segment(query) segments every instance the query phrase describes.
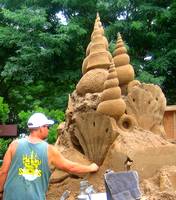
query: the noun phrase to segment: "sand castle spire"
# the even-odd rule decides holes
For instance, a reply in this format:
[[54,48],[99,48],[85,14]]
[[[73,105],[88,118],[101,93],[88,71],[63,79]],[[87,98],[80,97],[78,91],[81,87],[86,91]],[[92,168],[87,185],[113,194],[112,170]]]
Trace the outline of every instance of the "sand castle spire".
[[97,10],[96,18],[99,18],[99,12]]
[[119,86],[118,87],[119,83],[117,76],[117,73],[115,67],[115,66],[112,62],[111,65],[109,69],[109,74],[104,84],[104,90],[102,94],[101,102],[98,106],[96,111],[113,117],[117,119],[118,118],[124,114],[126,107],[126,105],[124,101],[121,97],[121,90]]
[[108,50],[108,42],[105,36],[104,35],[104,30],[100,20],[99,14],[97,12],[97,15],[94,26],[94,29],[91,36],[91,41],[88,46],[86,52],[86,56],[88,56],[84,59],[82,67],[82,73],[84,74],[88,71],[92,69],[99,68],[108,69],[112,60],[112,57],[109,51]]
[[117,73],[118,74],[119,84],[121,88],[128,85],[128,83],[134,79],[134,71],[133,67],[130,63],[130,58],[128,54],[127,55],[127,50],[123,41],[120,33],[117,34],[117,39],[115,51],[113,53],[113,61],[114,61]]
[[99,21],[100,23],[100,16],[98,11],[96,15],[95,23]]
[[94,25],[94,29],[98,28],[96,27],[101,28],[102,26],[102,24],[100,20],[100,16],[98,12],[97,13]]

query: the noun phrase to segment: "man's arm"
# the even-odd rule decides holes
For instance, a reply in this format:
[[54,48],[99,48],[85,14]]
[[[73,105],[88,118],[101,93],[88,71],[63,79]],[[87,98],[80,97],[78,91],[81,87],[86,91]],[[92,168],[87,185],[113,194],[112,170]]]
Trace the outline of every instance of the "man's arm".
[[50,145],[49,144],[48,150],[48,154],[50,162],[50,164],[54,165],[57,168],[66,171],[70,173],[83,173],[94,172],[98,171],[99,167],[94,163],[93,163],[89,165],[84,165],[74,162],[71,161],[65,158],[54,146]]
[[8,149],[5,154],[4,156],[3,163],[0,169],[0,192],[3,192],[4,185],[7,177],[11,162],[13,153],[14,153],[14,149],[16,145],[16,141],[12,142],[9,146]]

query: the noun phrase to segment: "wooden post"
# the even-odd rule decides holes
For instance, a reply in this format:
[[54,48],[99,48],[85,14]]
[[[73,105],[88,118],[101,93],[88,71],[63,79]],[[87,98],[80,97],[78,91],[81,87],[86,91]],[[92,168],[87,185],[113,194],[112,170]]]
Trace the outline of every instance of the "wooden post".
[[176,139],[176,105],[170,105],[172,106],[167,106],[164,114],[163,122],[166,134],[168,139]]

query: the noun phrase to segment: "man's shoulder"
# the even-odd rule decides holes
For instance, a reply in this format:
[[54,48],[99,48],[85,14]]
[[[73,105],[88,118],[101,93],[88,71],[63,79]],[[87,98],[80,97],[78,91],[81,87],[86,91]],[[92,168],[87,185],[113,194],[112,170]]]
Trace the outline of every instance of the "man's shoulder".
[[19,138],[21,139],[16,138],[18,139],[13,140],[10,145],[13,146],[17,146],[18,144],[23,142],[27,140],[24,138]]
[[14,147],[18,145],[19,141],[19,139],[16,139],[12,141],[10,145],[10,147]]
[[53,145],[49,144],[48,145],[48,150],[49,152],[53,152],[55,149],[55,147]]
[[48,154],[51,158],[52,157],[58,156],[59,152],[58,150],[54,145],[48,144]]
[[17,148],[18,144],[18,139],[16,139],[12,141],[9,146],[7,151],[11,154],[14,155],[15,152]]

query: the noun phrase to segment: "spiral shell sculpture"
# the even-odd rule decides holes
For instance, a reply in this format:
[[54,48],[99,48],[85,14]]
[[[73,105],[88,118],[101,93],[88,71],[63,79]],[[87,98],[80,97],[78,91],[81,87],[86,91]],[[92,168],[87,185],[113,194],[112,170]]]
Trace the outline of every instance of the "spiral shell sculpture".
[[77,93],[82,96],[88,93],[102,92],[103,90],[103,85],[105,81],[107,78],[108,73],[107,69],[108,69],[112,60],[112,56],[108,50],[108,42],[105,36],[104,35],[104,30],[100,20],[99,14],[98,13],[96,18],[93,32],[91,36],[91,41],[88,46],[86,52],[86,57],[83,62],[82,66],[82,70],[83,76],[77,85],[76,88]]
[[128,54],[127,55],[127,50],[125,46],[121,36],[119,32],[118,35],[118,37],[116,45],[116,48],[114,52],[113,53],[113,59],[116,69],[119,81],[119,84],[122,90],[123,87],[123,90],[127,88],[128,83],[134,79],[134,71],[133,66],[129,64],[130,62],[130,58]]
[[96,18],[93,32],[91,36],[91,41],[88,46],[86,52],[86,56],[87,56],[84,60],[82,66],[82,73],[84,74],[88,71],[92,69],[99,68],[108,69],[112,60],[112,57],[109,51],[108,50],[108,42],[105,36],[104,35],[104,30],[100,20],[99,14],[97,12],[97,16]]
[[117,73],[114,64],[112,64],[109,70],[109,74],[104,84],[104,89],[102,95],[101,102],[98,106],[97,108],[97,112],[105,114],[113,117],[117,119],[122,115],[123,115],[125,111],[126,105],[124,101],[121,97],[121,91],[120,87],[118,87],[119,82],[117,77]]

